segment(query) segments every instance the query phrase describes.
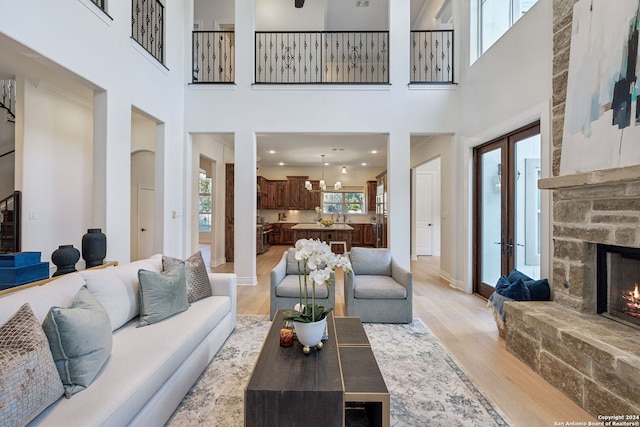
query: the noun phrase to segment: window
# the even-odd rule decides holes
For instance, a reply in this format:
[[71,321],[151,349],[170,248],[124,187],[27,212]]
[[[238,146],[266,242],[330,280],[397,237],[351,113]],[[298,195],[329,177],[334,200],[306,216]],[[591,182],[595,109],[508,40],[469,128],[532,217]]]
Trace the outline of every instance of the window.
[[484,53],[493,44],[523,15],[538,1],[536,0],[479,0],[479,17],[480,41],[479,48],[480,54]]
[[364,213],[364,191],[359,191],[355,192],[323,192],[323,213],[328,213],[330,214],[335,213],[343,214],[354,213]]
[[199,232],[211,232],[212,204],[212,178],[208,178],[205,172],[201,171],[199,174]]

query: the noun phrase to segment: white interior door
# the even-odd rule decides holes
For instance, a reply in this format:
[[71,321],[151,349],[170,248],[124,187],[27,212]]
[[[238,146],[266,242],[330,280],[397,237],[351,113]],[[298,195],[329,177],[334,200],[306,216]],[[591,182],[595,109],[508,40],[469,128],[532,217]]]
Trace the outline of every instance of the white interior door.
[[144,259],[149,257],[154,254],[154,241],[155,229],[154,225],[155,221],[154,208],[155,198],[154,189],[145,187],[138,187],[138,226],[137,232],[138,236],[137,255],[137,259]]
[[425,173],[420,172],[416,174],[416,255],[423,255],[432,256],[434,250],[433,245],[434,215],[434,196],[433,192],[434,184],[434,174],[429,172]]

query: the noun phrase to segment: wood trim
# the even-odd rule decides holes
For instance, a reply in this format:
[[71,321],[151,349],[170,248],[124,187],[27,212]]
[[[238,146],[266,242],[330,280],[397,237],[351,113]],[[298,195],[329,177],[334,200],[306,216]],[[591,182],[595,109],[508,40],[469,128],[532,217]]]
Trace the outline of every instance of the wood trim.
[[[32,282],[6,289],[0,291],[0,296],[6,295],[15,292],[29,288],[37,286],[41,286],[51,282],[64,276],[56,276],[51,278],[43,279],[38,281]],[[109,261],[101,265],[90,268],[86,270],[96,270],[103,269],[109,267],[118,265],[118,261]]]

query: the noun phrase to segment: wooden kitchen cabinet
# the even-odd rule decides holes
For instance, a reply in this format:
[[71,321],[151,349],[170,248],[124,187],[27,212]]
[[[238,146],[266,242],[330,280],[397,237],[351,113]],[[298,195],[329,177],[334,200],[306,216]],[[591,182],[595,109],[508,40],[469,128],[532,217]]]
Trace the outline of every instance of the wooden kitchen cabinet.
[[377,181],[368,181],[366,186],[367,190],[367,203],[366,208],[368,212],[375,211],[376,209],[376,199],[377,185]]
[[368,246],[375,246],[375,235],[374,231],[373,226],[372,224],[364,224],[363,227],[363,245]]
[[265,178],[261,176],[257,176],[257,209],[269,209],[269,192],[268,194],[269,186],[269,181]]
[[290,223],[282,223],[281,225],[282,243],[284,245],[293,245],[294,243],[294,232],[291,228],[296,224]]
[[363,240],[363,224],[356,224],[350,223],[349,225],[353,228],[352,235],[351,240],[352,238],[352,245],[355,246],[359,246],[363,245],[364,241]]
[[278,223],[273,223],[272,226],[271,240],[273,245],[282,245],[282,224]]
[[228,162],[225,166],[225,244],[225,254],[226,262],[233,262],[234,258],[234,164]]
[[304,205],[305,197],[305,191],[304,184],[307,177],[297,176],[287,176],[288,196],[288,208],[297,210],[302,208],[300,207]]

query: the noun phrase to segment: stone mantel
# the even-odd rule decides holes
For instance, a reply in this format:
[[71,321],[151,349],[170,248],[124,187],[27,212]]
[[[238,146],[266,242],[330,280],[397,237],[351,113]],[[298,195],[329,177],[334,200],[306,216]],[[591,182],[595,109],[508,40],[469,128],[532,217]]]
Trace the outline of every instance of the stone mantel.
[[538,182],[538,187],[543,190],[564,189],[579,187],[615,184],[624,184],[634,182],[640,182],[640,165],[634,165],[625,167],[602,170],[540,179]]

